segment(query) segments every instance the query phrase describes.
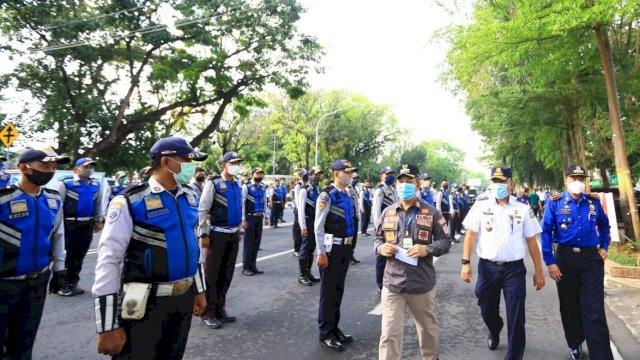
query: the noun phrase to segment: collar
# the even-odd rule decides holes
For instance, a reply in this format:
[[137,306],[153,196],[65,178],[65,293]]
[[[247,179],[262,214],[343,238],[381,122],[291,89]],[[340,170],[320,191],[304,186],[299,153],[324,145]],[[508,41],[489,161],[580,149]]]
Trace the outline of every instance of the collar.
[[[11,186],[13,186],[21,192],[25,194],[33,197],[34,196],[30,193],[25,192],[24,190],[19,187],[18,183],[15,184]],[[40,186],[38,191],[35,193],[35,197],[40,197],[38,196],[42,195],[44,186]]]
[[579,203],[583,200],[588,200],[589,195],[584,193],[582,193],[578,199],[574,199],[568,191],[564,191],[562,194],[564,203],[566,204],[572,201]]
[[80,175],[74,173],[73,180],[76,181],[81,181],[88,182],[92,181],[91,177],[90,177],[87,179],[82,179],[78,176]]
[[[408,208],[410,209],[413,207],[415,207],[419,209],[421,208],[421,202],[416,196],[414,199],[414,203]],[[401,201],[399,201],[390,206],[391,208],[396,210],[401,209],[404,211],[404,207],[403,209],[402,206]]]
[[[164,188],[154,177],[155,176],[151,176],[149,179],[148,183],[152,193],[160,193],[164,191],[168,192],[169,194],[173,195],[173,194]],[[177,197],[183,193],[184,191],[181,185],[177,183],[177,191],[175,196]]]

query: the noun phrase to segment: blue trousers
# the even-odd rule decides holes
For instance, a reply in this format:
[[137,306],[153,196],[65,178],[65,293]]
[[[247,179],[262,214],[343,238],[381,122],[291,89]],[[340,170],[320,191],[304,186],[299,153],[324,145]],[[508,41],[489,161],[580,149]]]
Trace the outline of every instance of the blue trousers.
[[319,308],[318,321],[319,325],[320,339],[324,340],[335,331],[339,329],[340,313],[340,308],[344,292],[345,282],[350,260],[353,253],[352,245],[334,245],[332,247],[331,253],[327,253],[329,261],[329,266],[325,269],[320,269],[321,284]]
[[257,270],[256,265],[257,256],[260,246],[263,228],[263,216],[246,215],[246,221],[248,222],[248,226],[243,235],[244,242],[243,253],[243,270]]
[[308,256],[313,257],[316,246],[316,242],[314,230],[314,218],[308,217],[304,220],[306,220],[306,227],[309,235],[305,237],[301,236],[301,242],[299,250],[299,260],[302,261],[307,259]]
[[575,253],[572,249],[564,246],[559,246],[556,253],[556,262],[563,276],[557,287],[559,297],[561,317],[567,343],[570,348],[577,348],[586,338],[590,358],[606,360],[613,359],[610,343],[609,333],[604,306],[604,263],[598,253],[596,248],[584,249],[579,253]]
[[500,265],[481,258],[478,265],[478,277],[475,291],[483,320],[491,334],[498,336],[504,324],[503,319],[499,316],[500,294],[504,293],[507,318],[508,340],[508,350],[505,356],[505,360],[519,360],[523,358],[526,343],[525,328],[526,269],[522,260],[507,263]]

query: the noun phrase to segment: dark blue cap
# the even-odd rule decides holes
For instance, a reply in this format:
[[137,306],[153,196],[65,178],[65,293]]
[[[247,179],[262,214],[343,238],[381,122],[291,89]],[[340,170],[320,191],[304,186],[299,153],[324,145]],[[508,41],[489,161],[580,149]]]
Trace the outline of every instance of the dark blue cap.
[[34,161],[38,161],[47,163],[50,162],[57,162],[60,164],[66,164],[70,163],[70,158],[65,156],[60,156],[55,153],[52,148],[48,148],[43,150],[28,149],[23,152],[19,158],[18,163],[22,164]]
[[307,170],[303,169],[302,169],[298,171],[298,175],[301,176],[305,175],[307,174]]
[[313,167],[309,169],[308,173],[310,176],[316,174],[316,173],[321,174],[323,174],[323,172],[320,168],[316,167]]
[[395,171],[389,167],[387,166],[383,166],[380,171],[380,175],[388,173],[395,173]]
[[586,169],[580,166],[575,164],[571,164],[567,169],[566,172],[566,176],[579,177],[587,177],[588,175]]
[[225,153],[222,160],[223,163],[226,163],[238,161],[242,161],[242,160],[238,153],[234,151],[230,151],[226,153]]
[[171,137],[163,138],[159,140],[151,147],[150,156],[153,159],[157,159],[167,155],[169,157],[174,156],[178,156],[197,161],[204,161],[209,155],[198,152],[192,148],[190,144],[184,139],[180,137],[173,136]]
[[420,175],[419,180],[423,180],[432,178],[426,173],[424,173]]
[[413,178],[415,178],[419,176],[419,170],[417,166],[410,164],[403,164],[399,166],[396,178],[399,178],[403,176],[407,176]]
[[263,169],[258,167],[255,167],[251,169],[251,173],[253,174],[259,172],[260,172],[264,173]]
[[492,180],[497,179],[502,180],[506,180],[510,178],[512,178],[512,169],[508,167],[504,166],[500,166],[502,167],[492,167],[491,170],[491,174],[490,179]]
[[93,165],[95,166],[97,164],[93,159],[89,157],[85,157],[85,158],[78,159],[75,163],[76,168],[77,167],[87,165]]
[[351,166],[353,165],[349,162],[349,161],[345,159],[335,161],[332,165],[332,170],[335,171],[344,171],[348,172],[357,170],[357,168]]

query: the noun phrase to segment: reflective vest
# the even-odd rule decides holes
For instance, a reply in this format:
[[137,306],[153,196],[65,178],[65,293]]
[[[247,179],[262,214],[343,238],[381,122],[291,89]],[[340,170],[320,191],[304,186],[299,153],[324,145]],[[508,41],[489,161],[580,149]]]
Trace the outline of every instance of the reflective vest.
[[448,196],[447,192],[443,190],[440,190],[441,194],[442,192],[441,208],[441,212],[446,213],[450,212],[450,208]]
[[0,188],[6,187],[12,185],[11,182],[11,177],[9,174],[3,173],[1,174],[0,175]]
[[433,196],[432,192],[428,189],[420,189],[421,199],[425,201],[431,205],[433,205]]
[[164,191],[157,193],[152,192],[147,183],[126,189],[123,194],[127,200],[133,223],[133,234],[126,252],[124,275],[124,282],[142,282],[146,283],[163,282],[169,282],[195,276],[200,256],[196,229],[198,222],[198,203],[196,195],[191,189],[183,188],[184,192],[176,198],[171,193]]
[[349,194],[340,191],[332,185],[322,190],[330,195],[331,205],[325,223],[325,233],[329,233],[334,235],[334,237],[339,237],[343,238],[350,237],[355,235],[355,208],[352,200]]
[[240,225],[242,220],[242,208],[241,204],[242,198],[242,192],[239,183],[235,180],[227,181],[219,175],[211,179],[215,189],[213,203],[210,210],[210,217],[211,225],[225,227],[236,227]]
[[383,199],[382,199],[380,212],[381,212],[387,207],[394,204],[395,200],[393,196],[393,191],[390,187],[382,183],[378,185],[378,188],[382,189],[383,195]]
[[306,188],[307,199],[306,197],[305,202],[305,216],[315,220],[315,211],[317,199],[319,195],[318,188],[310,185],[309,184]]
[[363,204],[365,208],[369,209],[372,205],[371,195],[371,191],[366,189],[362,191],[364,191],[363,198]]
[[265,211],[264,196],[266,191],[266,187],[264,184],[260,184],[249,183],[247,186],[247,197],[245,203],[245,208],[247,213],[259,213]]
[[78,181],[70,180],[64,181],[66,192],[64,203],[64,216],[67,218],[76,217],[74,218],[94,217],[96,209],[95,205],[99,195],[100,186],[96,180],[92,179],[89,181]]
[[35,197],[26,194],[15,186],[11,186],[0,191],[0,277],[11,277],[25,275],[37,271],[41,271],[49,265],[53,259],[51,245],[51,241],[55,227],[56,216],[62,204],[59,192],[42,187],[40,194]]

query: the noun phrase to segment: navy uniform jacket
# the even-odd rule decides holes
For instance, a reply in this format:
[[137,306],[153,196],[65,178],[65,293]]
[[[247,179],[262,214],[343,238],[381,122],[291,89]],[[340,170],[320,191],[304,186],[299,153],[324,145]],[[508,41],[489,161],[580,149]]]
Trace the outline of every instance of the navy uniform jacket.
[[542,223],[542,233],[541,237],[543,258],[548,267],[556,263],[552,249],[552,242],[573,247],[585,248],[598,246],[603,249],[607,250],[611,240],[609,220],[603,209],[597,194],[582,194],[576,202],[569,193],[566,191],[560,194],[552,196],[548,199]]

